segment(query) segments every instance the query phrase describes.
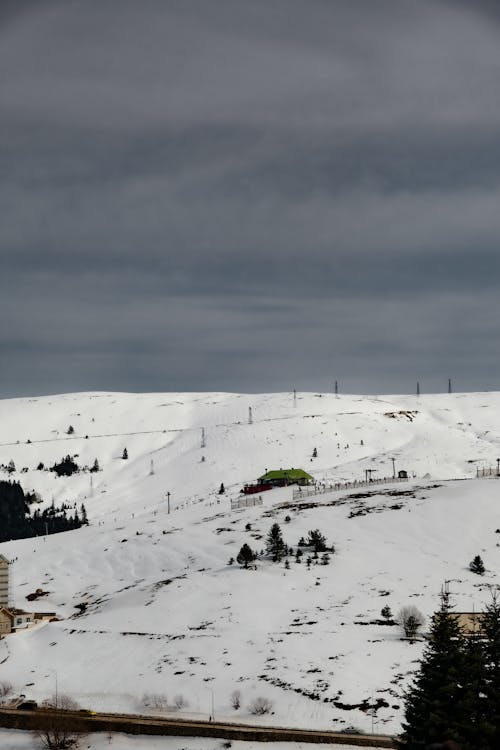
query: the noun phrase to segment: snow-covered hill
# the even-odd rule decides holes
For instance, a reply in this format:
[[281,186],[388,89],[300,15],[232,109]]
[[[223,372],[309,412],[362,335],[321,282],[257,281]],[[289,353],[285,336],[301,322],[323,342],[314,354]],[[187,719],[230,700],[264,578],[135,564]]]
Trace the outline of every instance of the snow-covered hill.
[[[10,680],[17,690],[39,699],[57,690],[73,694],[84,706],[141,711],[144,693],[165,695],[171,711],[179,695],[190,704],[181,710],[187,714],[208,716],[213,706],[216,716],[249,720],[248,706],[257,695],[274,700],[274,714],[261,720],[278,724],[338,728],[352,726],[384,732],[397,732],[401,716],[401,690],[423,647],[403,641],[397,628],[374,624],[386,603],[396,612],[403,605],[416,604],[428,618],[437,605],[437,593],[448,578],[459,610],[479,608],[488,598],[486,585],[497,582],[499,507],[497,479],[475,479],[476,467],[495,466],[500,455],[500,393],[370,398],[317,394],[236,395],[232,394],[115,394],[92,393],[0,401],[0,464],[16,463],[15,479],[27,490],[38,490],[46,503],[66,501],[86,504],[91,526],[73,532],[1,544],[0,552],[11,559],[13,605],[27,607],[25,596],[39,587],[50,593],[32,605],[39,610],[55,610],[63,619],[0,641],[0,679]],[[321,483],[364,478],[366,468],[376,470],[375,476],[392,476],[392,460],[411,475],[409,483],[325,494],[293,502],[291,487],[263,493],[263,505],[231,512],[230,502],[244,483],[256,479],[267,468],[304,467]],[[227,564],[245,541],[259,552],[274,521],[281,525],[286,542],[295,550],[300,537],[319,527],[336,550],[329,565],[308,565],[289,557],[290,568],[260,558],[254,571]],[[97,459],[102,471],[59,478],[46,469],[68,453],[83,467]],[[468,563],[476,553],[482,556],[488,572],[482,578],[470,573]],[[242,707],[235,712],[229,699],[233,690],[241,690]],[[376,712],[366,711],[366,703],[385,702]],[[222,481],[227,493],[217,495]]]

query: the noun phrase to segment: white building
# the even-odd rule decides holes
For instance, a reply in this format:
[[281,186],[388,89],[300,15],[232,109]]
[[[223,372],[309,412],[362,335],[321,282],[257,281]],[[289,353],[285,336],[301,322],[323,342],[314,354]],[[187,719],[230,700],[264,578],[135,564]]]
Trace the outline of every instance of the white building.
[[9,603],[9,561],[4,556],[0,554],[0,607],[8,607]]

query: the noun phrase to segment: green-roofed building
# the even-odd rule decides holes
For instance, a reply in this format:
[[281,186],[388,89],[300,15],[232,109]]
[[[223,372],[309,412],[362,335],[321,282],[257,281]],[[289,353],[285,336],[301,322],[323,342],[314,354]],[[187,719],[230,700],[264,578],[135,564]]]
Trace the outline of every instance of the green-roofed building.
[[257,480],[261,483],[276,486],[286,486],[292,484],[297,484],[302,486],[307,485],[314,481],[313,477],[304,470],[291,468],[292,469],[281,469],[268,471]]

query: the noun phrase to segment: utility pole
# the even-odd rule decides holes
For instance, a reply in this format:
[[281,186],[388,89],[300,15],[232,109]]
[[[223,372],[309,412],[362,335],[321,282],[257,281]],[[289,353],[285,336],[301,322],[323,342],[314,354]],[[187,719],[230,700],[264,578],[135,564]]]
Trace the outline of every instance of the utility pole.
[[93,497],[94,495],[93,479],[93,475],[91,473],[90,478],[90,497]]
[[391,458],[393,470],[393,478],[397,477],[396,476],[395,465],[395,458]]
[[203,426],[201,429],[201,448],[205,448],[206,446],[205,429]]
[[339,381],[335,380],[334,388],[335,396],[338,396],[338,382]]
[[149,474],[152,475],[154,475],[154,461],[155,460],[151,459],[150,464],[150,470]]
[[252,407],[249,407],[248,414],[248,424],[253,424]]
[[55,696],[54,694],[55,702],[55,706],[56,710],[59,706],[58,701],[58,681],[57,670],[49,667],[49,671],[53,673],[55,680]]
[[420,385],[419,381],[417,381],[416,388],[416,394],[418,398],[420,395]]
[[297,395],[295,387],[293,390],[293,404],[295,408],[297,404]]
[[167,492],[167,513],[170,514],[170,497],[171,493],[169,492]]
[[451,394],[452,392],[452,384],[451,379],[448,379],[448,393]]

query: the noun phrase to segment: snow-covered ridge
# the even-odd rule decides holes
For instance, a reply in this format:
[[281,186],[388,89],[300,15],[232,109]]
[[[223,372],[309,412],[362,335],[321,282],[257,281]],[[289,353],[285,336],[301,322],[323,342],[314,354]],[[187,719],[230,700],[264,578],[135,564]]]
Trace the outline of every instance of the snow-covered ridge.
[[[1,676],[36,698],[52,692],[57,671],[59,689],[76,694],[83,704],[112,709],[138,710],[144,692],[166,694],[170,707],[181,693],[189,702],[188,713],[207,715],[213,698],[217,714],[248,719],[248,705],[257,694],[275,700],[275,723],[338,728],[351,724],[370,730],[372,717],[353,706],[383,698],[387,703],[373,719],[380,732],[398,731],[400,689],[422,646],[400,642],[398,629],[373,624],[385,603],[394,608],[413,602],[429,617],[443,579],[455,579],[458,609],[479,608],[487,598],[483,585],[496,581],[498,508],[496,480],[450,481],[475,477],[477,466],[496,466],[500,445],[500,393],[378,397],[290,394],[140,394],[88,393],[0,401],[0,464],[16,463],[11,477],[46,500],[85,502],[91,526],[71,533],[1,544],[0,553],[16,561],[12,566],[14,605],[25,606],[25,595],[40,587],[50,593],[36,604],[39,609],[56,611],[65,619],[0,641]],[[305,507],[290,508],[291,488],[264,493],[262,506],[231,512],[230,503],[244,483],[255,479],[267,469],[301,467],[323,482],[361,479],[370,468],[376,476],[392,475],[392,460],[411,475],[408,485],[381,486],[361,499],[349,491],[320,496]],[[254,572],[227,565],[245,541],[258,551],[272,522],[278,521],[290,547],[310,529],[320,528],[337,550],[329,566],[307,566],[290,560],[290,569],[260,559]],[[68,453],[82,466],[91,466],[97,457],[101,471],[62,478],[36,468],[41,463],[49,467]],[[479,552],[488,570],[483,579],[467,571],[468,561]],[[230,706],[230,693],[241,689],[242,707],[237,714]],[[227,493],[217,495],[222,481]]]

